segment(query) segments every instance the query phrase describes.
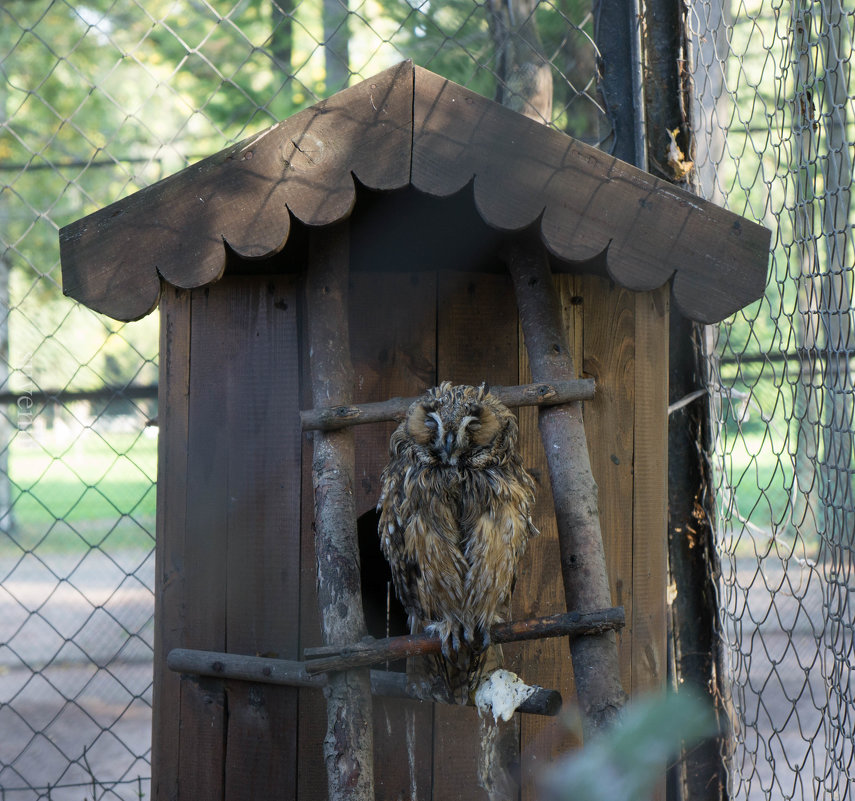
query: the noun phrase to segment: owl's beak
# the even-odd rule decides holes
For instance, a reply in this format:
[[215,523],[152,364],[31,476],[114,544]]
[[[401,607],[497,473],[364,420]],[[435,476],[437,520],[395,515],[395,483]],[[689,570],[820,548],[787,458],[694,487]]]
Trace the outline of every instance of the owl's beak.
[[446,457],[450,458],[454,446],[455,439],[453,431],[446,434],[443,444],[443,452],[445,453]]

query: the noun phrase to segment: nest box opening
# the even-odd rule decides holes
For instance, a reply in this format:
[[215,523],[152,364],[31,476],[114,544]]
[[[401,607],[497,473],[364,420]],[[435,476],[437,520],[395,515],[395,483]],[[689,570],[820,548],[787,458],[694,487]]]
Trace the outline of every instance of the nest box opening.
[[[393,589],[391,569],[380,548],[378,532],[379,515],[376,510],[372,509],[359,516],[357,524],[363,608],[368,634],[377,639],[386,637],[410,634],[406,613],[397,598]],[[404,671],[404,661],[390,664],[388,669]]]

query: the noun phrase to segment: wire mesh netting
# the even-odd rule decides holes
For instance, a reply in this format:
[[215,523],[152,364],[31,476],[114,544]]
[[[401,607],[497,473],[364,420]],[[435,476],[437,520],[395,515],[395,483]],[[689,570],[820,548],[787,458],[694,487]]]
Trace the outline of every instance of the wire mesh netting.
[[691,70],[694,78],[698,179],[704,195],[770,227],[774,231],[770,278],[764,299],[718,328],[711,368],[715,416],[718,529],[723,572],[720,603],[735,726],[730,779],[733,797],[755,799],[849,799],[854,795],[852,661],[855,522],[853,495],[852,271],[851,210],[853,126],[852,42],[854,12],[839,0],[777,2],[704,0],[690,3]]
[[[149,796],[156,445],[157,315],[123,326],[75,305],[60,295],[58,228],[404,58],[512,106],[529,61],[546,68],[551,80],[550,124],[592,144],[607,141],[610,124],[596,92],[598,62],[592,4],[583,0],[490,2],[411,0],[247,0],[60,1],[7,0],[0,8],[0,390],[0,790],[4,799],[140,798]],[[845,799],[853,796],[852,577],[853,518],[852,255],[849,224],[853,140],[850,64],[854,15],[837,1],[693,0],[688,5],[688,67],[694,82],[695,173],[704,196],[769,226],[774,231],[771,273],[765,299],[719,327],[710,364],[715,430],[718,527],[723,568],[720,600],[734,729],[729,773],[733,798]]]
[[405,58],[512,106],[527,73],[513,66],[533,61],[550,76],[552,100],[548,123],[595,144],[610,130],[595,88],[597,63],[591,4],[577,0],[489,2],[410,0],[242,0],[171,0],[123,1],[5,0],[0,9],[0,430],[0,795],[5,800],[149,797],[150,761],[157,389],[157,314],[124,326],[71,303],[61,295],[57,229]]

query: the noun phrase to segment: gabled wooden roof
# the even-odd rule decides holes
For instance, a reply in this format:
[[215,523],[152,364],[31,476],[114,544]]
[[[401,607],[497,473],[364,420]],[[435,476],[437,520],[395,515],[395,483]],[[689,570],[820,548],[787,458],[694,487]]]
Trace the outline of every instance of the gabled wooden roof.
[[545,247],[570,268],[604,253],[608,272],[616,283],[636,291],[657,288],[673,277],[673,298],[685,315],[702,322],[716,322],[760,297],[765,287],[770,231],[554,130],[545,127],[415,65],[405,61],[176,174],[63,228],[60,232],[64,293],[120,321],[138,319],[157,306],[162,279],[180,288],[200,287],[219,279],[225,269],[228,245],[243,257],[256,258],[278,253],[289,239],[290,214],[307,225],[322,226],[348,217],[356,200],[355,178],[370,189],[389,190],[410,187],[439,198],[457,193],[473,180],[474,204],[485,222],[499,230],[516,231],[538,224]]

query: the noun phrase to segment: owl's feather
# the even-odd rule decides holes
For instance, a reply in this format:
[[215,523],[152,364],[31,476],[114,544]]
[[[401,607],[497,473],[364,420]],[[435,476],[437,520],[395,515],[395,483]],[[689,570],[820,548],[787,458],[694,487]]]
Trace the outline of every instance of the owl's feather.
[[485,388],[444,383],[415,402],[390,440],[390,461],[382,475],[382,492],[378,504],[381,548],[391,567],[396,594],[409,615],[411,630],[434,631],[442,640],[444,659],[439,666],[453,699],[464,702],[477,675],[492,624],[507,617],[516,568],[529,537],[537,533],[530,518],[534,503],[534,485],[516,449],[518,430],[515,416]]

